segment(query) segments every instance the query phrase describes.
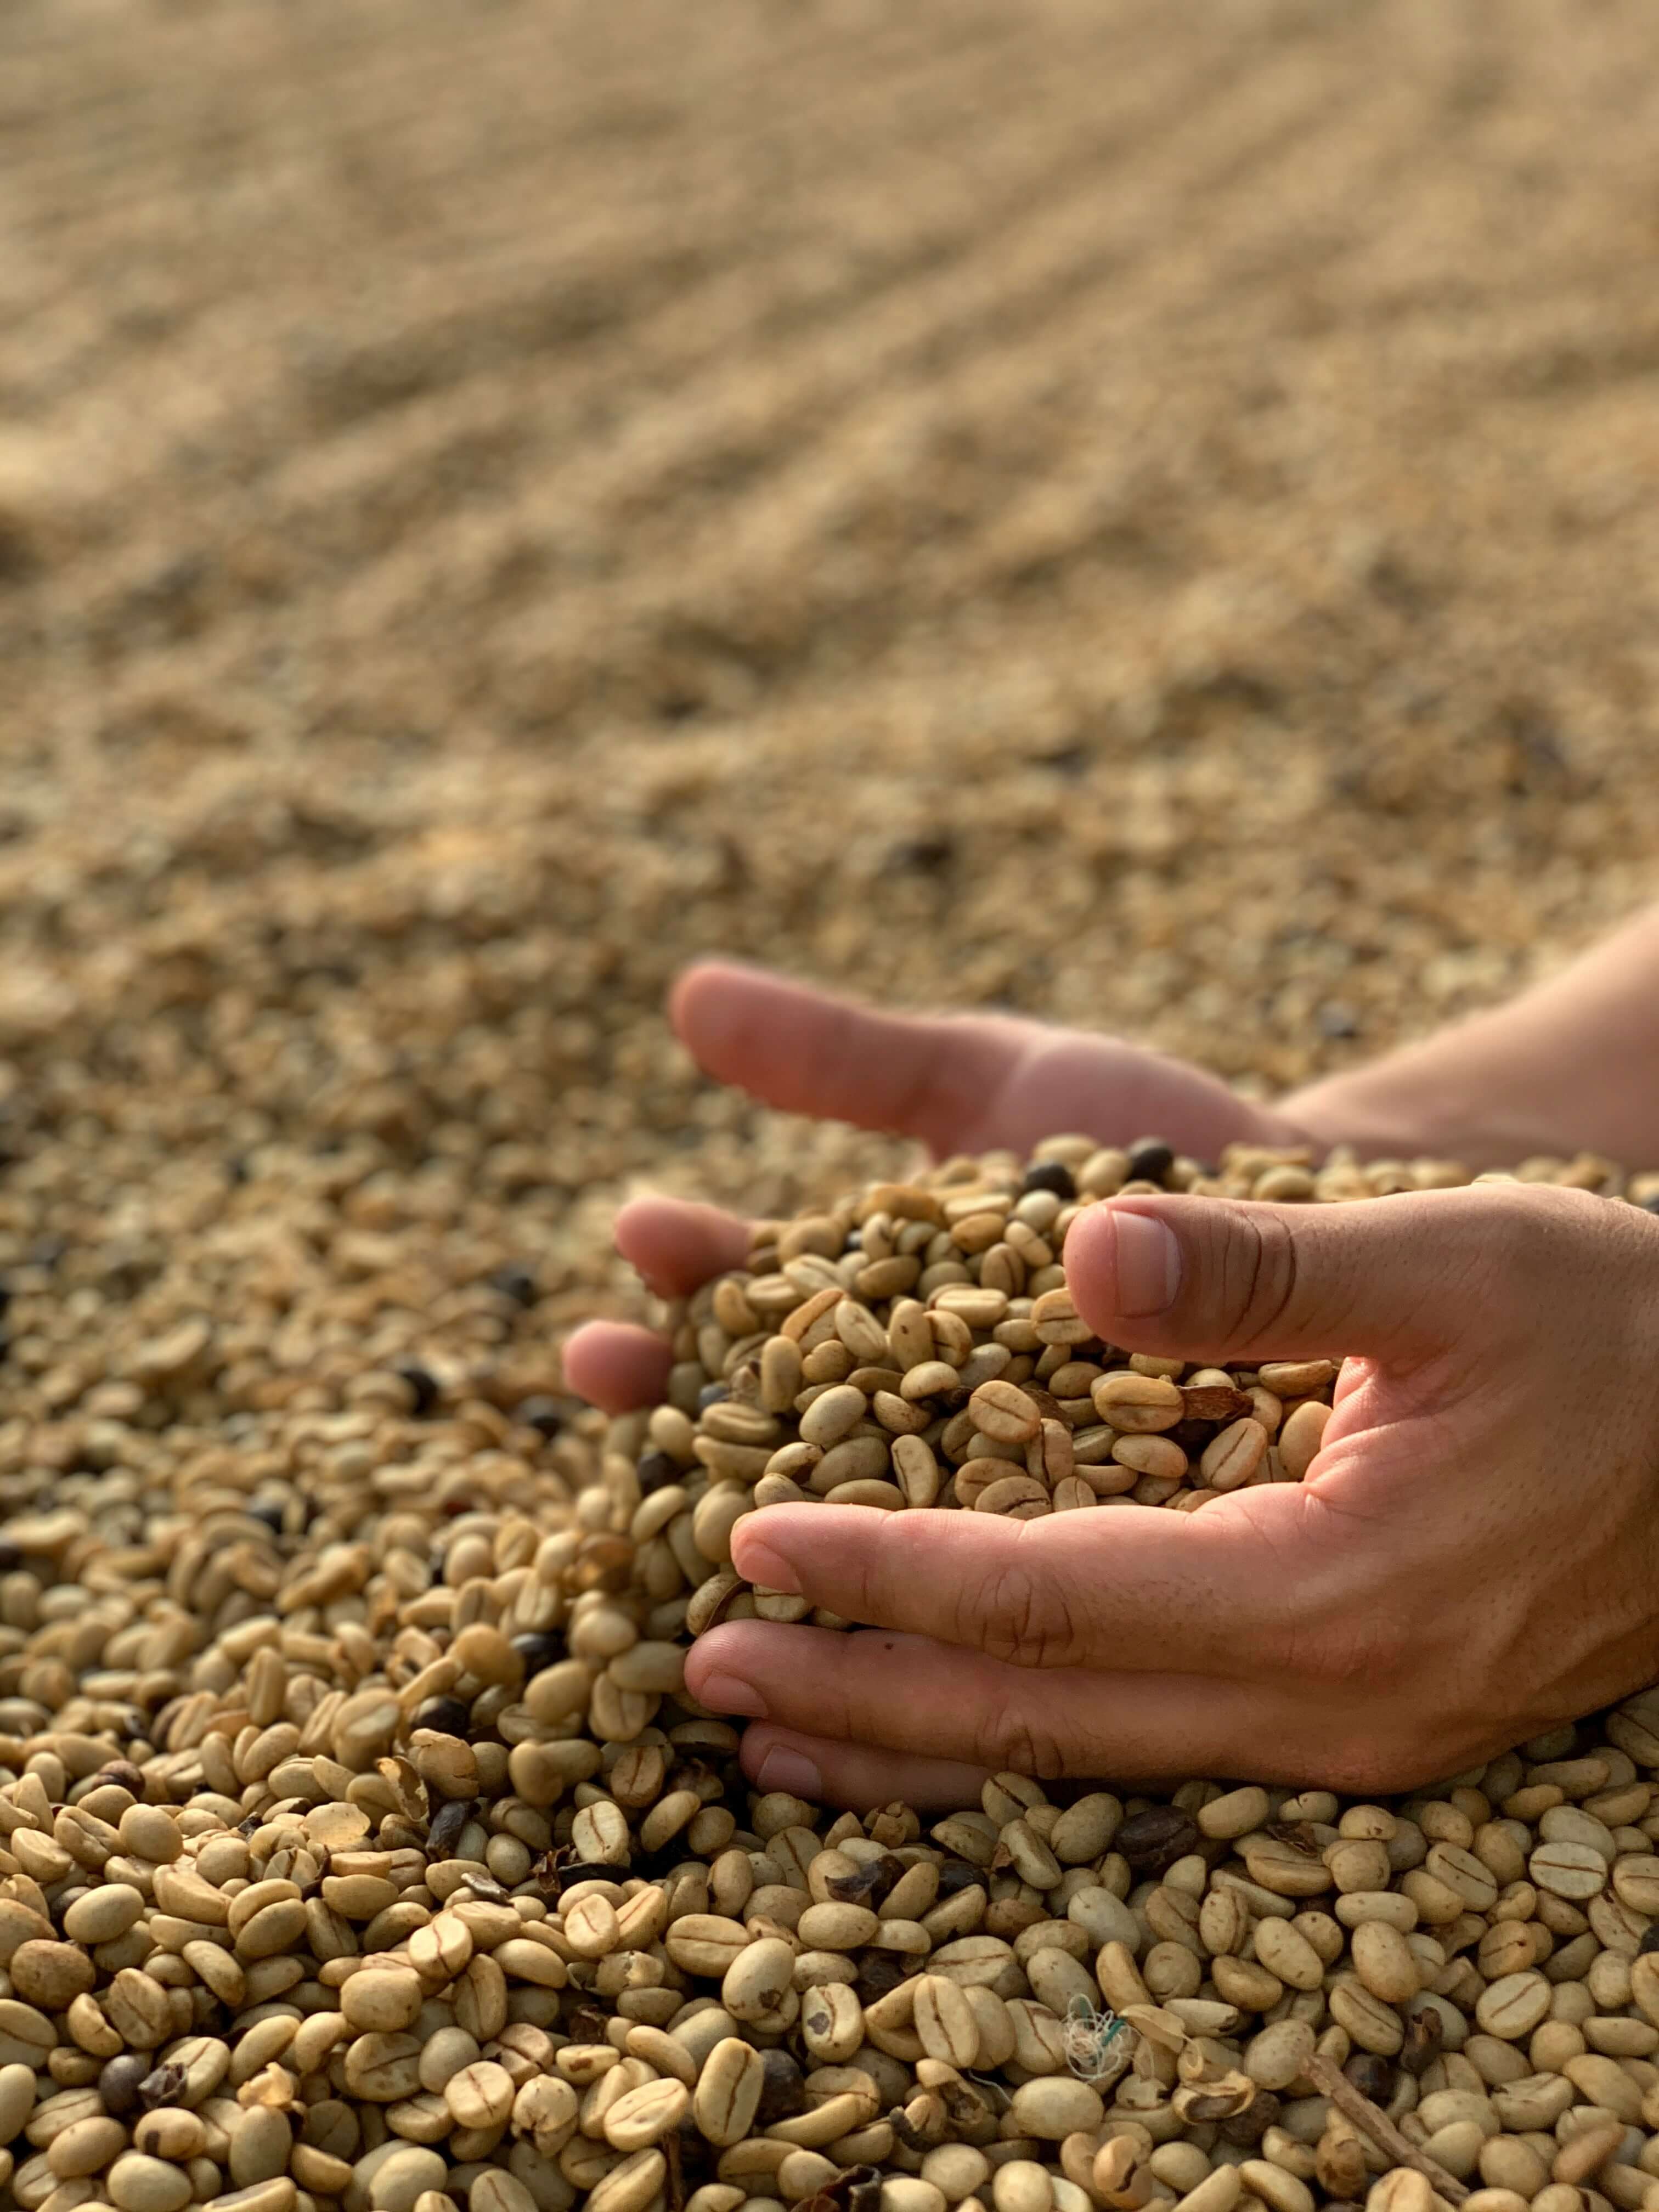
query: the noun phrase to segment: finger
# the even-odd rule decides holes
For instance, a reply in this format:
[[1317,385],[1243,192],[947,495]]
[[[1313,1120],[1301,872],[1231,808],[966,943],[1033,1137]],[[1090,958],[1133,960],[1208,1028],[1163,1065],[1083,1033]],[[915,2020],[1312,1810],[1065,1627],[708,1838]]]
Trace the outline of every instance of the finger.
[[968,1511],[889,1514],[871,1508],[779,1505],[739,1521],[732,1534],[733,1563],[741,1576],[764,1588],[796,1594],[852,1621],[936,1638],[1041,1670],[1091,1665],[1149,1673],[1171,1668],[1231,1674],[1241,1651],[1272,1654],[1283,1640],[1285,1573],[1310,1553],[1304,1523],[1323,1506],[1287,1484],[1254,1493],[1248,1516],[1221,1499],[1195,1515],[1119,1507],[1024,1522]]
[[650,1288],[666,1298],[690,1294],[712,1278],[744,1267],[749,1254],[749,1231],[743,1221],[711,1206],[650,1195],[631,1201],[619,1212],[613,1234],[618,1250],[632,1263]]
[[1490,1188],[1396,1195],[1387,1201],[1295,1206],[1136,1195],[1089,1208],[1074,1221],[1065,1246],[1067,1281],[1081,1316],[1107,1342],[1189,1359],[1304,1358],[1363,1352],[1389,1364],[1426,1357],[1460,1339],[1474,1313],[1491,1319],[1517,1257],[1510,1240],[1520,1231],[1550,1231],[1552,1209],[1528,1192],[1518,1206],[1507,1191]]
[[678,1035],[705,1071],[780,1108],[918,1138],[939,1153],[953,1150],[979,1127],[1039,1030],[1036,1026],[1003,1018],[904,1017],[877,1012],[841,997],[736,963],[708,961],[692,967],[678,979],[671,998],[671,1017]]
[[840,1742],[759,1723],[744,1732],[740,1754],[743,1768],[758,1790],[787,1791],[815,1803],[866,1809],[901,1800],[919,1810],[950,1810],[976,1804],[990,1770],[963,1763],[891,1752],[859,1743]]
[[913,1758],[920,1755],[993,1771],[1009,1770],[1050,1778],[1083,1774],[1123,1780],[1222,1772],[1242,1759],[1250,1773],[1276,1774],[1308,1726],[1308,1700],[1262,1686],[1176,1672],[1134,1675],[1079,1668],[1044,1673],[925,1639],[871,1630],[854,1633],[747,1621],[726,1624],[700,1639],[687,1665],[688,1686],[711,1711],[734,1711],[793,1732]]
[[607,1413],[617,1414],[659,1401],[665,1393],[672,1355],[666,1341],[654,1332],[630,1324],[594,1321],[579,1328],[565,1343],[562,1359],[567,1388]]

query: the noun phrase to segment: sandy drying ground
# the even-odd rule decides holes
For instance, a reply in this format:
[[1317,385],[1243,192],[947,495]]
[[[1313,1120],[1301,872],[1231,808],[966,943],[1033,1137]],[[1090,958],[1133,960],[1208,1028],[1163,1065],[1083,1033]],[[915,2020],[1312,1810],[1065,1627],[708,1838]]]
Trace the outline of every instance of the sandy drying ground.
[[1648,890],[1659,633],[1659,106],[1648,0],[980,0],[893,9],[866,0],[358,0],[358,4],[13,0],[0,33],[0,1264],[89,1208],[186,1247],[213,1217],[212,1178],[343,1146],[393,1229],[434,1157],[465,1170],[478,1249],[526,1252],[560,1320],[593,1294],[607,1207],[639,1176],[777,1200],[845,1152],[757,1119],[695,1083],[659,1018],[663,984],[686,955],[719,946],[908,1002],[998,1003],[1131,1030],[1274,1085],[1494,996]]

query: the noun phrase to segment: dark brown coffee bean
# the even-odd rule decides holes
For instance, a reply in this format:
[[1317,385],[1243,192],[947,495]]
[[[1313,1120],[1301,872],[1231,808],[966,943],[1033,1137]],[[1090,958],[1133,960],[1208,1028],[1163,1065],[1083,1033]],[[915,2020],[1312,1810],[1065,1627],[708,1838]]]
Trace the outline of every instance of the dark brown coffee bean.
[[1439,2053],[1444,2033],[1443,2024],[1437,2010],[1427,2009],[1413,2016],[1407,2025],[1404,2043],[1397,2058],[1400,2069],[1413,2077],[1420,2076]]
[[1136,1873],[1161,1874],[1177,1860],[1197,1849],[1201,1834],[1194,1819],[1176,1807],[1155,1807],[1129,1817],[1120,1826],[1115,1844]]
[[763,2052],[763,2085],[754,2124],[757,2132],[800,2114],[806,2107],[806,2094],[802,2069],[786,2050],[774,2049]]
[[1217,2123],[1217,2131],[1221,2139],[1237,2147],[1250,2147],[1259,2143],[1268,2128],[1277,2124],[1281,2108],[1281,2100],[1273,2093],[1260,2089],[1250,2105],[1242,2112]]
[[1386,2107],[1393,2094],[1396,2070],[1386,2058],[1374,2053],[1358,2051],[1350,2056],[1343,2069],[1345,2075],[1360,2094],[1379,2106]]

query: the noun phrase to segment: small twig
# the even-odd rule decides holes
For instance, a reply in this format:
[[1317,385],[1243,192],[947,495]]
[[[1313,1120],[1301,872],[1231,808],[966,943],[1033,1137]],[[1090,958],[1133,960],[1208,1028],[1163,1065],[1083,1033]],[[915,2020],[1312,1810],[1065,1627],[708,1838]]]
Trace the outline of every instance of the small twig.
[[1427,2178],[1439,2195],[1453,2206],[1461,2205],[1470,2194],[1466,2185],[1406,2138],[1383,2111],[1365,2095],[1329,2060],[1316,2053],[1303,2069],[1319,2091],[1325,2095],[1383,2153]]
[[667,2170],[667,2194],[669,2212],[684,2212],[686,2200],[684,2179],[681,2143],[677,2131],[671,2130],[664,2143]]

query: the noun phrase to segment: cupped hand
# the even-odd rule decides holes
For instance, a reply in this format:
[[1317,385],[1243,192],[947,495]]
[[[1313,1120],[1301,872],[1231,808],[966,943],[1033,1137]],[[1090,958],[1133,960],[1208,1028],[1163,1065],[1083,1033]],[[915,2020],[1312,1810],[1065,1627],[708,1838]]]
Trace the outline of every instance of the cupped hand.
[[[683,974],[672,995],[670,1014],[679,1037],[705,1071],[774,1106],[918,1139],[937,1156],[1006,1147],[1020,1152],[1060,1131],[1093,1135],[1104,1146],[1154,1133],[1197,1158],[1212,1158],[1231,1141],[1297,1144],[1303,1133],[1284,1116],[1239,1097],[1222,1082],[1185,1062],[1121,1042],[1004,1016],[908,1017],[881,1012],[766,972],[726,962],[705,962]],[[744,1224],[712,1207],[650,1197],[624,1207],[616,1227],[617,1245],[652,1289],[668,1297],[689,1295],[708,1279],[744,1264],[749,1243]],[[569,1387],[608,1411],[620,1412],[660,1398],[671,1363],[665,1342],[644,1328],[600,1322],[574,1332],[564,1352]]]
[[744,1763],[757,1782],[826,1802],[969,1803],[985,1769],[1133,1780],[1232,1776],[1374,1793],[1443,1778],[1659,1675],[1659,1223],[1638,1210],[1570,1191],[1494,1184],[1349,1204],[1281,1207],[1205,1198],[1131,1196],[1088,1209],[1066,1240],[1067,1286],[1101,1338],[1145,1352],[1238,1364],[1346,1352],[1331,1419],[1304,1481],[1235,1491],[1189,1513],[1119,1506],[1018,1522],[976,1513],[782,1506],[746,1518],[733,1534],[733,1563],[748,1579],[870,1626],[852,1634],[748,1620],[717,1627],[689,1657],[687,1685],[709,1707],[751,1717]]

